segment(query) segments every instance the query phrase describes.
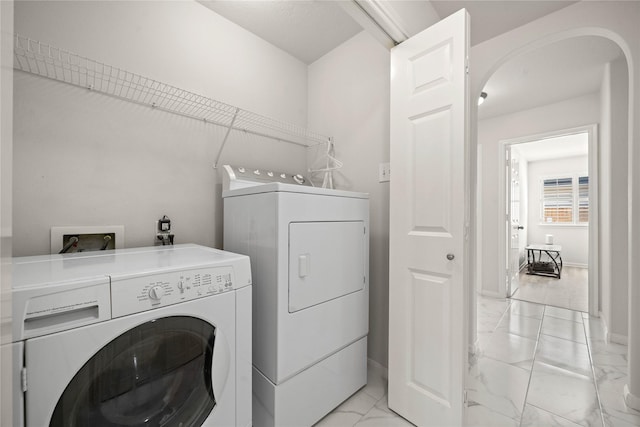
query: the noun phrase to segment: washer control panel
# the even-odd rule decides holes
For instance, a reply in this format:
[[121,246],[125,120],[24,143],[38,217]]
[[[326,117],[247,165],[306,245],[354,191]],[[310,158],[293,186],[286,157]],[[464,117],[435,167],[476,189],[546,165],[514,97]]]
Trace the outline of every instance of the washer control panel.
[[157,308],[195,299],[207,297],[234,290],[234,274],[232,266],[221,266],[221,267],[176,271],[124,279],[111,278],[111,305],[113,318]]

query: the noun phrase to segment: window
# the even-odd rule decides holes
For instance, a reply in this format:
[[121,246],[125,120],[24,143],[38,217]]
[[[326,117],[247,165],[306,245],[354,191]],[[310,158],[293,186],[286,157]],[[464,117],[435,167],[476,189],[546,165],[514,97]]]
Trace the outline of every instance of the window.
[[589,177],[584,175],[577,176],[566,176],[542,179],[542,195],[541,212],[542,222],[554,224],[587,224],[589,219]]

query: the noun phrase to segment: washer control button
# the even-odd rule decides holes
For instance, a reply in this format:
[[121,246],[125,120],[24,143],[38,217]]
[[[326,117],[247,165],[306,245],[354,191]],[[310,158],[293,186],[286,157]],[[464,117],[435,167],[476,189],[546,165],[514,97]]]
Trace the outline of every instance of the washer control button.
[[274,173],[272,172],[267,172],[267,174],[269,177],[273,177],[274,175]]
[[164,294],[164,290],[161,286],[158,285],[154,286],[150,289],[148,294],[151,299],[155,301],[160,301]]
[[261,175],[261,174],[260,170],[257,169],[252,172],[256,175]]
[[281,173],[280,176],[280,178],[285,179],[287,178],[287,175],[285,173]]
[[245,168],[243,167],[239,167],[238,170],[240,173],[244,173],[245,172]]
[[303,184],[305,182],[305,178],[300,174],[298,174],[293,176],[294,181],[299,184]]

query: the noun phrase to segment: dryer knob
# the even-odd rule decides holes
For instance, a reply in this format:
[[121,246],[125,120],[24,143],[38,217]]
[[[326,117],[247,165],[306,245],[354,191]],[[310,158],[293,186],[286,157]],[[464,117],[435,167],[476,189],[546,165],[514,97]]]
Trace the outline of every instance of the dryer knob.
[[162,297],[164,294],[164,289],[160,286],[153,286],[149,291],[149,296],[152,300],[159,301]]
[[298,175],[293,176],[294,181],[298,183],[299,184],[303,184],[305,182],[305,178],[300,174],[296,174]]

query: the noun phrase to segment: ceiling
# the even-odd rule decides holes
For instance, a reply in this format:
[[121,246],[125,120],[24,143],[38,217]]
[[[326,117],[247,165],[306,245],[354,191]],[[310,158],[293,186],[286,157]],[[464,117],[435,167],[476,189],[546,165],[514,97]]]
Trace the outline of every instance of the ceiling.
[[470,41],[472,46],[480,43],[546,15],[568,6],[577,1],[557,0],[503,0],[499,1],[487,0],[468,0],[464,1],[454,0],[431,0],[431,4],[442,19],[456,12],[462,8],[466,9],[470,16]]
[[599,92],[605,64],[621,56],[622,52],[618,45],[607,39],[593,36],[583,36],[560,41],[512,59],[499,68],[490,78],[483,89],[488,95],[485,101],[478,109],[478,118],[483,119],[533,108],[587,94]]
[[[558,43],[513,59],[498,70],[484,88],[489,96],[479,110],[478,117],[483,119],[599,91],[604,64],[620,55],[620,50],[614,43],[593,37],[581,37]],[[309,65],[362,30],[361,26],[346,12],[345,3],[353,4],[352,0],[197,0],[202,4],[224,17],[292,55]],[[432,0],[356,0],[362,2],[371,1],[389,8],[399,24],[405,24],[408,33],[413,34],[421,30],[421,21],[425,27],[437,17],[441,19],[465,7],[471,16],[471,42],[472,46],[565,7],[576,2],[561,0],[536,1],[524,0]],[[426,16],[430,10],[432,15]]]
[[[352,0],[197,0],[202,4],[222,16],[276,46],[284,50],[305,63],[310,64],[358,33],[363,29],[344,9],[341,4],[352,3]],[[533,1],[529,0],[462,0],[376,0],[372,3],[378,3],[390,10],[399,23],[404,24],[406,32],[412,35],[432,24],[427,8],[432,9],[442,19],[465,7],[471,16],[471,46],[481,42],[574,3],[576,1],[562,0]],[[425,15],[420,26],[420,20],[410,14]],[[364,3],[368,0],[357,0]]]
[[565,135],[541,140],[518,144],[513,146],[521,156],[530,162],[535,161],[564,158],[577,156],[588,155],[588,134],[585,132],[576,134]]
[[290,0],[264,0],[260,1],[218,0],[198,0],[202,4],[231,21],[292,55],[308,65],[363,30],[355,21],[334,1]]

